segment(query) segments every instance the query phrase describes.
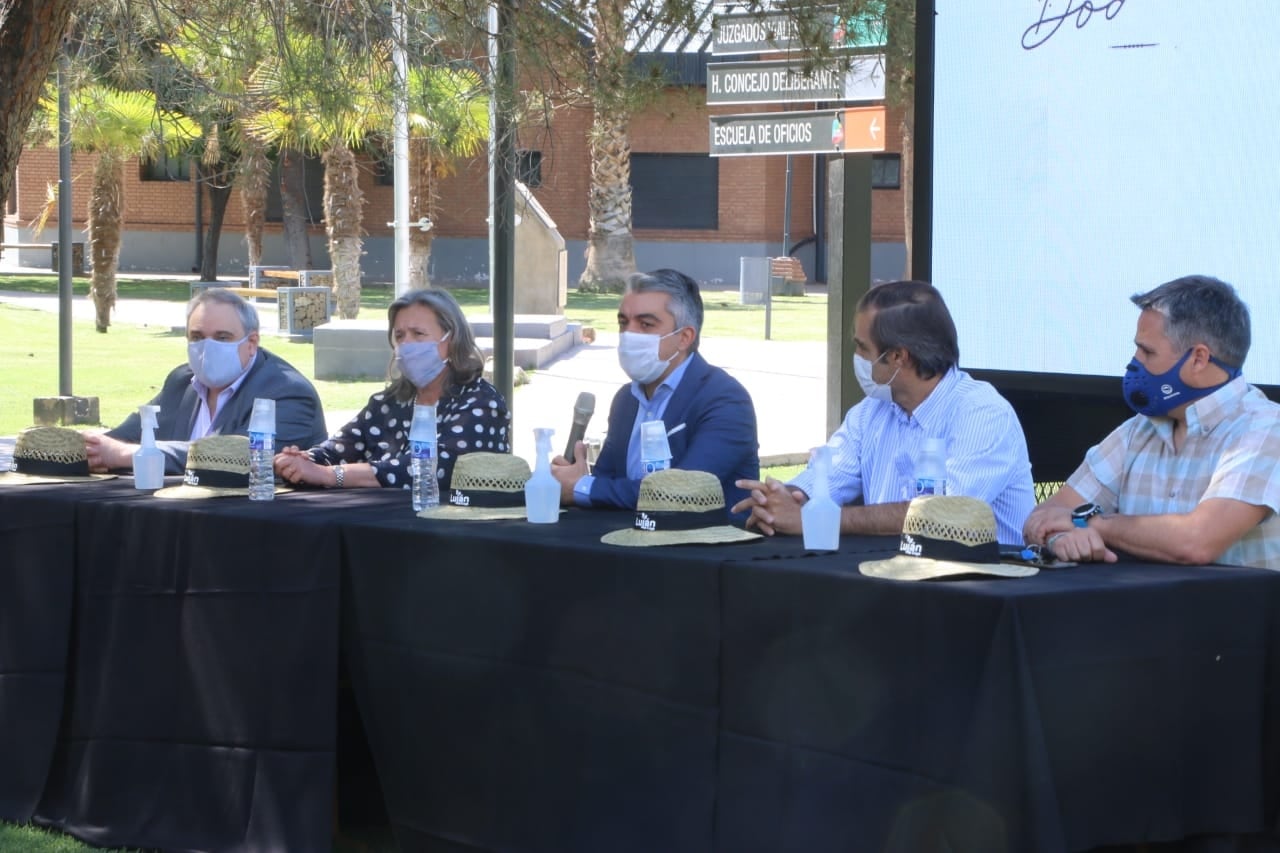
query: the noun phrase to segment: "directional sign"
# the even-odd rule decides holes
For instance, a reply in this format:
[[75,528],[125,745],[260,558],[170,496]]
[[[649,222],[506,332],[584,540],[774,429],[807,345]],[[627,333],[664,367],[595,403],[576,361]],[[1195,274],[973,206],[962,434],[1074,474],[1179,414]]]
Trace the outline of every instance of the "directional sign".
[[885,146],[885,107],[877,106],[850,109],[720,116],[710,117],[710,155],[715,156],[737,156],[771,154],[882,152]]
[[850,101],[882,100],[885,96],[884,55],[856,58],[846,73],[833,69],[805,69],[802,63],[794,61],[738,62],[708,64],[707,69],[707,104],[739,104],[769,102]]
[[[795,22],[788,14],[776,13],[719,15],[714,18],[712,55],[783,52],[804,47]],[[832,46],[852,48],[870,48],[883,47],[886,43],[884,23],[879,15],[870,14],[856,18],[842,19],[833,12],[825,20],[830,22],[828,33]]]

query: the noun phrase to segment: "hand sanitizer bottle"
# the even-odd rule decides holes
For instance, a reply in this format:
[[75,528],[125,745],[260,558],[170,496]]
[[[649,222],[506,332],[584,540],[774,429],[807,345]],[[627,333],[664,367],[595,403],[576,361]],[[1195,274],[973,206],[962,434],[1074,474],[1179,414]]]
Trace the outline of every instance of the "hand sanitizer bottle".
[[534,428],[536,451],[535,469],[525,486],[526,518],[529,523],[555,523],[559,521],[560,485],[551,473],[550,466],[552,428]]
[[141,423],[141,445],[133,457],[133,465],[135,488],[139,490],[155,490],[163,487],[165,460],[163,453],[155,446],[155,430],[158,426],[157,415],[160,410],[160,406],[143,404],[139,408],[139,416]]
[[841,509],[829,495],[829,476],[831,460],[831,448],[823,444],[813,450],[810,464],[815,476],[809,500],[801,507],[801,518],[804,549],[814,551],[838,551]]

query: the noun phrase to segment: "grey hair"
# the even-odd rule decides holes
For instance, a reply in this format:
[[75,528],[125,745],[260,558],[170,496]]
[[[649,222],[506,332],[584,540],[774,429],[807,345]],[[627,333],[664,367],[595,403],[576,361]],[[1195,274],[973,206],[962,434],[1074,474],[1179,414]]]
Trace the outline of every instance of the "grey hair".
[[220,287],[209,287],[203,289],[190,299],[187,307],[186,318],[189,324],[191,315],[198,306],[208,303],[228,305],[232,306],[238,315],[247,334],[258,332],[260,328],[258,316],[256,310],[252,305],[235,293]]
[[704,312],[698,284],[689,276],[673,269],[664,268],[645,273],[635,273],[629,278],[626,289],[627,293],[660,292],[668,295],[667,309],[673,315],[677,329],[688,327],[695,329],[696,337],[689,351],[696,351],[700,343]]
[[1214,356],[1232,367],[1242,368],[1251,345],[1251,326],[1249,310],[1231,285],[1210,276],[1192,275],[1167,282],[1147,292],[1133,295],[1130,300],[1140,309],[1157,311],[1164,319],[1166,335],[1180,353],[1200,343],[1206,344]]
[[394,355],[394,324],[400,311],[412,305],[421,305],[431,310],[445,333],[449,335],[447,346],[448,370],[450,374],[449,386],[457,388],[473,381],[483,375],[484,357],[477,344],[472,330],[455,298],[446,289],[429,288],[406,292],[393,301],[388,309],[388,338],[393,354],[389,368],[389,391],[398,401],[405,402],[414,398],[417,388],[398,372]]

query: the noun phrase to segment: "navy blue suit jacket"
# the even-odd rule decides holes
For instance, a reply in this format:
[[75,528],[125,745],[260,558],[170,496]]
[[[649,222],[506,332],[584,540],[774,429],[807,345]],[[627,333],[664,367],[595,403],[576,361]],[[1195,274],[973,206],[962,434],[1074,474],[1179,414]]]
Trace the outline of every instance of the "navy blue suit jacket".
[[[759,470],[757,426],[752,400],[744,387],[721,368],[711,366],[696,352],[690,356],[688,367],[666,408],[663,419],[669,431],[682,423],[685,427],[669,437],[673,468],[711,472],[719,478],[724,490],[727,510],[748,494],[734,485],[736,479],[758,479]],[[640,481],[627,478],[626,461],[632,429],[639,407],[630,383],[618,390],[611,404],[606,437],[592,472],[595,478],[590,495],[593,505],[634,509],[638,498]]]
[[[219,407],[211,425],[211,434],[247,435],[254,399],[259,397],[276,399],[276,428],[275,445],[277,449],[291,445],[307,448],[324,441],[327,434],[321,402],[312,383],[285,360],[259,348],[255,361],[238,390],[226,404]],[[166,456],[165,468],[166,474],[182,474],[185,467],[189,437],[198,411],[199,397],[191,385],[192,371],[185,362],[170,372],[158,394],[149,403],[161,407],[157,418],[156,445]],[[136,444],[141,440],[140,418],[136,412],[106,435]]]

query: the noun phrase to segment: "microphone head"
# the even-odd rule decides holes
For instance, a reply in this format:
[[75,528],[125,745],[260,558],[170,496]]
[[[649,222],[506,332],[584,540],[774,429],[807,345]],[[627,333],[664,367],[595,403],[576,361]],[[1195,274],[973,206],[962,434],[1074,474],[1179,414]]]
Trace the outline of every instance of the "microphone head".
[[595,406],[595,397],[593,393],[589,392],[581,392],[578,396],[574,406],[575,414],[582,415],[589,417],[593,414]]

